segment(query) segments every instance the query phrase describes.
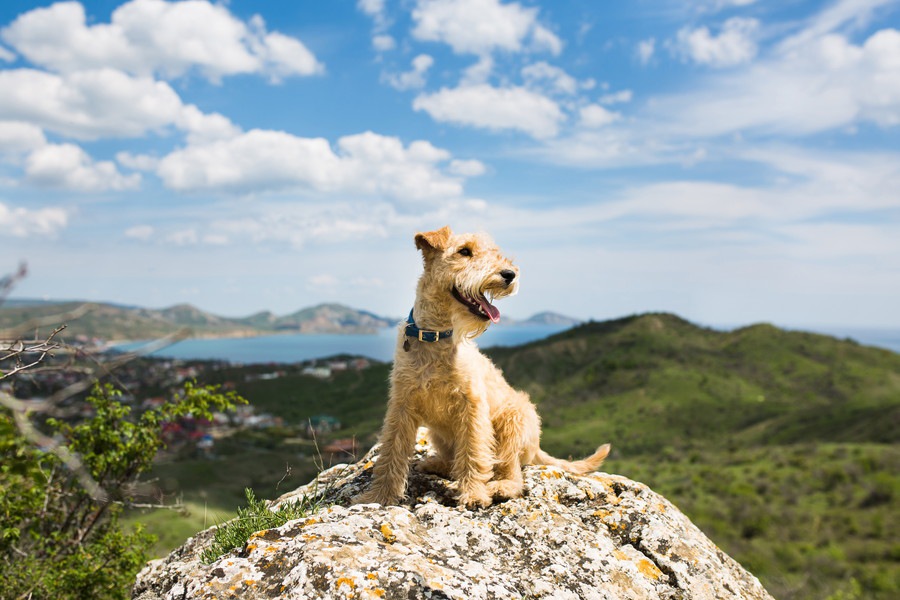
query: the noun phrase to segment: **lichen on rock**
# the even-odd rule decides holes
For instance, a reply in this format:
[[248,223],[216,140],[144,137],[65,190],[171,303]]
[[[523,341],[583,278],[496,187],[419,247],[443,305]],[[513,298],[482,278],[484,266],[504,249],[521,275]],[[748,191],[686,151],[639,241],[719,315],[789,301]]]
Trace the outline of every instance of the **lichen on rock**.
[[[579,477],[552,467],[525,467],[525,496],[471,512],[455,505],[453,485],[449,481],[411,469],[408,494],[401,506],[350,505],[350,499],[368,486],[377,447],[357,464],[336,466],[320,474],[317,480],[273,501],[272,508],[306,494],[323,494],[331,506],[313,515],[253,535],[244,546],[208,565],[201,562],[200,554],[212,538],[212,529],[201,532],[167,557],[151,562],[138,576],[132,593],[135,600],[216,599],[224,598],[485,599],[529,598],[618,600],[623,599],[772,599],[757,579],[719,549],[673,505],[641,483],[603,472]],[[423,459],[430,448],[420,441],[414,461]]]

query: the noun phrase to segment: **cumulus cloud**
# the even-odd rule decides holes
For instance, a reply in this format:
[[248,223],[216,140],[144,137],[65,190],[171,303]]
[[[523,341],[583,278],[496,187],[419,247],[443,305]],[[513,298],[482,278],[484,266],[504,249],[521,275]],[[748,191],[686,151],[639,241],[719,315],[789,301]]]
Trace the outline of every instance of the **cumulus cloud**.
[[636,52],[639,62],[643,65],[649,64],[655,54],[656,44],[655,38],[650,38],[640,41],[637,45]]
[[134,154],[123,150],[115,155],[116,161],[124,167],[132,170],[143,171],[155,171],[159,162],[159,158],[148,155]]
[[45,145],[46,139],[41,129],[33,124],[19,121],[0,121],[0,156],[9,161],[14,161],[21,156]]
[[757,50],[756,38],[760,24],[756,19],[735,17],[725,21],[717,35],[713,35],[707,27],[691,28],[682,28],[677,34],[673,47],[674,51],[686,60],[715,67],[728,67],[748,62],[756,56]]
[[255,73],[267,75],[276,80],[287,76],[316,74],[323,71],[323,67],[308,48],[299,40],[276,32],[268,32],[261,17],[255,16],[246,23],[236,18],[225,6],[202,0],[167,2],[163,0],[132,0],[113,10],[110,22],[88,25],[84,8],[79,2],[61,2],[22,14],[0,33],[1,38],[33,64],[58,72],[112,68],[142,76],[158,75],[173,78],[195,70],[213,82],[224,76]]
[[0,96],[0,119],[25,121],[59,134],[78,139],[95,139],[107,137],[137,137],[170,125],[202,137],[236,134],[237,128],[221,115],[205,115],[192,105],[184,105],[176,92],[166,83],[147,77],[137,77],[112,69],[83,71],[61,75],[30,69],[0,70],[0,87],[5,91]]
[[0,201],[0,236],[8,236],[22,238],[33,236],[44,236],[53,237],[68,224],[68,214],[63,208],[51,207],[34,210],[18,207],[11,207]]
[[419,40],[447,43],[457,54],[471,54],[484,55],[499,50],[511,52],[519,52],[525,50],[547,51],[555,55],[560,53],[562,48],[561,39],[537,21],[538,9],[527,8],[516,2],[504,4],[497,0],[418,0],[411,14],[415,24],[412,35]]
[[386,52],[395,48],[396,46],[396,41],[391,35],[383,34],[379,34],[372,37],[372,45],[375,50],[379,52]]
[[591,104],[581,108],[579,112],[580,119],[580,123],[583,127],[592,128],[599,128],[614,122],[620,118],[620,114],[609,110],[598,104]]
[[59,188],[85,192],[117,191],[139,188],[141,178],[139,174],[124,175],[119,173],[114,163],[107,161],[95,161],[81,148],[72,144],[48,144],[29,154],[25,161],[24,171],[27,181],[41,187]]
[[414,101],[412,108],[426,112],[437,121],[448,122],[496,131],[505,130],[517,130],[536,138],[548,138],[556,135],[565,116],[558,104],[548,97],[522,87],[495,87],[485,84],[479,84],[452,88],[444,88],[435,93],[419,95]]
[[598,103],[606,105],[611,105],[621,103],[627,103],[631,101],[633,97],[633,91],[626,89],[616,92],[605,94],[598,98]]
[[542,61],[525,66],[521,71],[522,76],[527,86],[534,89],[540,89],[548,93],[555,93],[567,95],[574,95],[583,89],[590,89],[594,84],[593,79],[585,82],[580,82],[560,68]]
[[712,136],[741,131],[774,132],[803,135],[869,122],[885,126],[900,125],[900,30],[884,29],[873,34],[859,46],[838,34],[829,34],[758,63],[739,73],[713,82],[696,91],[657,99],[658,110],[665,110],[666,119],[675,134],[694,136]]
[[161,159],[157,172],[167,187],[178,191],[213,190],[238,192],[293,189],[332,193],[353,193],[387,197],[410,202],[436,198],[459,197],[462,193],[462,183],[458,173],[453,174],[443,169],[440,164],[450,160],[451,154],[424,141],[415,141],[406,146],[398,139],[369,132],[339,138],[335,150],[324,138],[305,138],[278,131],[252,130],[229,139],[190,145]]
[[387,74],[383,77],[391,86],[400,91],[412,89],[416,89],[424,87],[426,82],[426,75],[434,62],[433,58],[429,55],[425,54],[420,54],[413,59],[411,65],[412,67],[410,71],[397,74]]

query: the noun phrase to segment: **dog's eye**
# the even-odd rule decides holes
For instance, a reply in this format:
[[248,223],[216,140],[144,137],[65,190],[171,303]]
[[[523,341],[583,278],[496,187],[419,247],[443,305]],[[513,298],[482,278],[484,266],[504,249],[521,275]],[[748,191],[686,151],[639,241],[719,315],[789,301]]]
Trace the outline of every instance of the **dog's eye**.
[[462,247],[458,252],[459,255],[466,257],[471,257],[472,253],[471,249],[467,247]]

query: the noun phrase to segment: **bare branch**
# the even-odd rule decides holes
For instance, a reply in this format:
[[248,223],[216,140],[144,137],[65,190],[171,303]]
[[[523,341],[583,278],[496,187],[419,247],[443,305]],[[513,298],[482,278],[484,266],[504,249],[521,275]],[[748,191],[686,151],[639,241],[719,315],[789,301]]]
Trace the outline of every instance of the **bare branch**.
[[[14,375],[19,372],[35,367],[43,361],[50,352],[61,347],[61,344],[54,341],[55,336],[67,326],[63,325],[54,330],[45,341],[29,341],[27,344],[21,340],[7,344],[4,348],[4,342],[0,342],[0,351],[4,351],[8,353],[0,358],[0,363],[8,360],[15,359],[16,363],[12,370],[0,374],[0,381]],[[30,363],[24,363],[20,358],[24,355],[30,355],[32,354],[39,354],[39,356]]]

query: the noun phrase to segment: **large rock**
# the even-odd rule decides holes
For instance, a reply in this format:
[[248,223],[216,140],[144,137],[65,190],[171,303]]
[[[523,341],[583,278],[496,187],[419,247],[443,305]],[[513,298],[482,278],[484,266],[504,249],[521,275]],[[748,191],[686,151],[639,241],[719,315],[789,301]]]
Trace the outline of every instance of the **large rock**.
[[[472,512],[455,506],[449,481],[412,471],[407,499],[402,506],[346,506],[369,482],[377,448],[358,464],[333,466],[312,483],[278,499],[272,508],[305,494],[322,494],[334,505],[308,517],[253,535],[246,545],[205,566],[198,557],[212,538],[213,529],[203,531],[165,558],[153,561],[138,575],[132,596],[138,600],[243,598],[466,599],[492,598],[605,599],[771,599],[759,581],[723,552],[667,500],[644,485],[619,476],[602,473],[576,477],[553,467],[526,467],[524,497]],[[416,461],[429,449],[420,441]]]

